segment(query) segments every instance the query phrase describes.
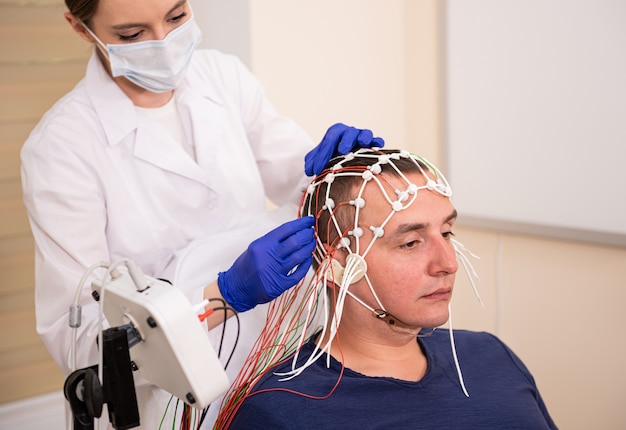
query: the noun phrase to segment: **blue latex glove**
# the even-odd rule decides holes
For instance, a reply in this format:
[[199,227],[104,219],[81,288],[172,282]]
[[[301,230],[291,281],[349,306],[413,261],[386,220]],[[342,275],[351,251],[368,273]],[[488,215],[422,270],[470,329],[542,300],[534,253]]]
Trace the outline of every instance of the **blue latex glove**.
[[228,271],[218,273],[218,285],[220,292],[229,305],[239,313],[253,308],[258,304],[269,302],[279,296],[286,290],[297,284],[306,274],[312,262],[312,254],[315,248],[314,223],[314,217],[309,216],[287,222],[251,243],[246,251],[240,255]]
[[359,129],[340,123],[336,123],[328,129],[321,142],[305,156],[305,172],[307,176],[311,176],[320,174],[331,159],[337,155],[344,155],[350,152],[357,147],[367,148],[384,146],[384,140],[379,137],[374,137],[372,131],[365,129]]

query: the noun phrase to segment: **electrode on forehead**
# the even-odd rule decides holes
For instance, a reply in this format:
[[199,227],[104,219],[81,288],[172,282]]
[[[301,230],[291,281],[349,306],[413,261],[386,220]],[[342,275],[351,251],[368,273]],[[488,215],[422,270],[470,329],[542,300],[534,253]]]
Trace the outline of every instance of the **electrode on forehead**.
[[398,197],[398,201],[401,202],[405,202],[408,200],[409,196],[409,192],[407,191],[405,191],[395,190],[396,194]]
[[381,227],[370,226],[370,230],[373,232],[374,236],[378,238],[383,237],[384,233],[384,229],[385,228]]

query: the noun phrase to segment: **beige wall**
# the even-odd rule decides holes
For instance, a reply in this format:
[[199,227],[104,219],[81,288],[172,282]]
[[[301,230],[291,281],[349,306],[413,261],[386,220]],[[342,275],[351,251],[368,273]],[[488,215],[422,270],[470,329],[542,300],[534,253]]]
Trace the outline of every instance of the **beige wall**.
[[0,0],[0,259],[0,403],[61,389],[64,379],[61,372],[51,359],[35,331],[33,299],[33,245],[28,222],[22,202],[19,172],[19,151],[28,134],[45,111],[77,82],[83,72],[88,50],[84,43],[74,36],[63,18],[63,1],[59,0],[29,2]]
[[[437,163],[441,161],[443,119],[441,113],[440,80],[440,2],[432,0],[318,0],[314,2],[287,0],[251,1],[252,67],[279,109],[295,118],[314,136],[319,138],[328,125],[337,121],[368,127],[384,137],[389,147],[408,147]],[[481,258],[474,262],[481,278],[479,288],[486,308],[480,308],[464,275],[459,274],[453,307],[454,327],[488,331],[497,334],[518,353],[533,373],[554,419],[562,429],[617,429],[626,427],[626,412],[622,390],[626,383],[626,370],[619,364],[626,351],[619,332],[626,320],[622,307],[626,300],[626,249],[609,248],[461,227],[457,229],[457,237]]]
[[[403,3],[396,1],[384,2],[377,0],[269,1],[250,1],[251,47],[251,66],[254,72],[266,86],[268,94],[280,110],[297,119],[316,139],[320,139],[330,124],[339,121],[352,124],[366,124],[392,141],[407,142],[406,86],[407,72],[404,51],[405,41],[402,20],[404,9]],[[384,81],[384,85],[374,84]]]
[[[369,127],[386,138],[389,146],[406,146],[440,163],[442,117],[440,113],[439,17],[438,0],[252,0],[250,6],[252,67],[279,109],[297,120],[318,139],[329,124],[338,121]],[[481,277],[480,289],[486,308],[480,309],[463,275],[459,276],[453,310],[454,326],[488,331],[498,334],[519,354],[532,371],[555,420],[562,429],[622,429],[626,423],[622,389],[626,382],[626,372],[619,361],[626,351],[618,331],[626,321],[622,306],[626,298],[626,250],[608,248],[458,227],[456,236],[482,258],[474,263]],[[19,146],[44,110],[79,79],[87,52],[61,18],[61,0],[47,2],[0,1],[0,209],[3,221],[0,237],[0,403],[61,388],[62,378],[35,335],[32,302],[32,246],[20,201],[18,159]]]

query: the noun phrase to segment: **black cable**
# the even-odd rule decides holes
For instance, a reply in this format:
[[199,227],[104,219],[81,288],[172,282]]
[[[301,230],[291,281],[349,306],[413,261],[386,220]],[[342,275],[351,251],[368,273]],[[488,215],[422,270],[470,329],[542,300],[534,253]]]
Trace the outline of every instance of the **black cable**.
[[[224,320],[223,320],[221,337],[219,345],[218,354],[218,358],[221,358],[221,354],[225,336],[226,325],[228,318],[228,311],[232,311],[237,321],[237,332],[235,340],[233,347],[224,366],[225,371],[227,369],[237,347],[240,335],[240,320],[237,312],[231,307],[226,305],[226,303],[223,299],[219,298],[213,298],[208,301],[220,301],[224,306],[217,307],[213,308],[214,311],[223,310],[224,312]],[[205,419],[211,404],[208,404],[203,410],[199,421],[196,429],[200,429],[200,428]]]

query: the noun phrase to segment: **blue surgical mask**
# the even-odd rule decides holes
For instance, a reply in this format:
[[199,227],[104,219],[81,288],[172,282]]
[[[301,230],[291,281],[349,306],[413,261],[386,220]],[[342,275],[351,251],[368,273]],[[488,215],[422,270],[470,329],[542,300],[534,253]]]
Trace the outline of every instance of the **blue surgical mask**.
[[172,90],[178,87],[183,80],[195,48],[201,40],[201,32],[193,17],[169,33],[163,40],[152,40],[121,44],[103,44],[85,24],[85,28],[96,41],[100,49],[104,52],[108,59],[113,77],[123,76],[135,84],[150,91],[158,93]]

